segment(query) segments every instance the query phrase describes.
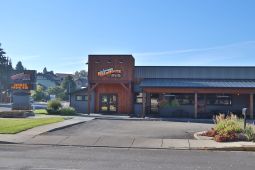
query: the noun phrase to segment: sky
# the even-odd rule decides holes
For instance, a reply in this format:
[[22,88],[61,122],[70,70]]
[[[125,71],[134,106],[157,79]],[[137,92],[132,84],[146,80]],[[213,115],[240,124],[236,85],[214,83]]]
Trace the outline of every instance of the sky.
[[0,0],[1,15],[0,38],[0,43],[8,55],[12,59],[14,67],[20,59],[27,69],[35,69],[41,72],[44,67],[55,72],[72,73],[78,70],[87,69],[86,63],[88,54],[131,54],[135,57],[136,65],[203,66],[255,66],[255,0],[215,0]]

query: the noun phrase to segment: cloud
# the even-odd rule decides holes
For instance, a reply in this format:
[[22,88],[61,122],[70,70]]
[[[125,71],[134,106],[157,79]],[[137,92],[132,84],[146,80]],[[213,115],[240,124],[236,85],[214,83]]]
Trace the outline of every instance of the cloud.
[[236,43],[224,45],[222,46],[218,46],[206,48],[198,48],[188,49],[178,50],[168,51],[152,52],[135,53],[133,54],[136,56],[155,56],[170,55],[183,54],[187,53],[202,52],[218,50],[222,50],[223,49],[237,47],[247,45],[251,45],[251,44],[255,45],[255,41],[246,41],[244,42]]
[[215,65],[250,65],[254,61],[253,57],[255,53],[255,41],[247,41],[243,42],[230,44],[225,45],[206,48],[199,48],[169,51],[156,52],[136,53],[133,55],[136,57],[136,61],[137,65],[155,65],[155,63],[158,65]]

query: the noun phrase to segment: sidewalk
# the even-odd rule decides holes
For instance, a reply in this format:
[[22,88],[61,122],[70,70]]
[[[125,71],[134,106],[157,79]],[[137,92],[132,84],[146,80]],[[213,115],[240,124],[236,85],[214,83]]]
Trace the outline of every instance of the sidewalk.
[[212,140],[207,140],[185,139],[161,139],[153,138],[131,137],[126,137],[106,136],[90,137],[82,138],[75,136],[47,136],[41,135],[26,141],[22,144],[45,145],[50,145],[69,146],[92,147],[100,147],[123,148],[127,148],[132,149],[130,148],[151,149],[165,149],[188,150],[220,150],[243,151],[255,151],[255,143],[251,142],[234,142],[222,143],[216,142]]
[[95,119],[93,118],[77,117],[73,117],[73,118],[65,120],[62,122],[55,123],[42,126],[40,126],[21,132],[17,134],[0,134],[0,143],[23,143],[26,141],[28,141],[40,134],[54,130],[60,129],[63,128],[85,122]]

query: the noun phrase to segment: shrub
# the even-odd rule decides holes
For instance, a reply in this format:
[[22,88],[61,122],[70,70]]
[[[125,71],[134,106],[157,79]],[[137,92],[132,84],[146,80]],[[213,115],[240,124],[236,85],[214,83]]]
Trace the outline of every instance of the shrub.
[[48,102],[47,109],[48,110],[58,111],[62,106],[60,101],[58,100],[52,100]]
[[255,139],[254,136],[254,130],[251,126],[247,126],[245,130],[244,131],[245,136],[246,136],[248,141],[254,140]]
[[76,114],[76,110],[72,107],[66,107],[59,110],[59,111],[61,115],[72,115]]
[[228,133],[219,134],[215,135],[214,139],[216,140],[214,141],[221,142],[236,141],[238,139],[236,133],[232,132]]
[[223,120],[216,124],[215,129],[218,134],[224,134],[235,133],[239,133],[243,131],[243,130],[240,125],[240,123],[236,120],[226,119],[224,120]]

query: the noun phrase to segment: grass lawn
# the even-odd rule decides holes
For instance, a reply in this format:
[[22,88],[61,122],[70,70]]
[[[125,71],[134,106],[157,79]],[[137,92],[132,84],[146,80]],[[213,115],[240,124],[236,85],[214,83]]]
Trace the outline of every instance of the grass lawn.
[[4,118],[0,119],[0,134],[15,134],[25,130],[33,128],[38,126],[45,125],[58,122],[64,121],[64,118],[60,117],[54,117],[50,118],[42,118],[32,119],[22,118],[18,119],[8,118]]
[[39,109],[32,111],[36,114],[48,114],[47,110],[45,109]]

